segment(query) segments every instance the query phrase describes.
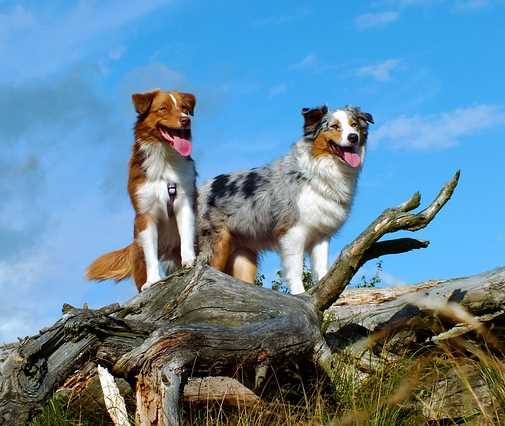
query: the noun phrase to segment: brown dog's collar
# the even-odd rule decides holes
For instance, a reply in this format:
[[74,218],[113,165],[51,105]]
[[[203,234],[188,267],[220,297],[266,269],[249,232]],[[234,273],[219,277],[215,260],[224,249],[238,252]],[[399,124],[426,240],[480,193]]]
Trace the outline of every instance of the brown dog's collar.
[[177,185],[174,183],[167,183],[168,196],[167,207],[167,213],[170,217],[173,213],[173,207],[174,203],[177,193]]

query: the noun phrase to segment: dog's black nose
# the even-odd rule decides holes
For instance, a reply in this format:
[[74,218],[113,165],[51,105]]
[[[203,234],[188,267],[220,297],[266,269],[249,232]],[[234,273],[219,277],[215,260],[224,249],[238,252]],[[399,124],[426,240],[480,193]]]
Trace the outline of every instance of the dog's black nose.
[[358,134],[354,133],[352,133],[348,135],[348,141],[353,144],[355,144],[359,141],[359,137]]
[[189,127],[191,122],[191,119],[188,117],[183,116],[183,117],[180,118],[180,123],[182,127]]

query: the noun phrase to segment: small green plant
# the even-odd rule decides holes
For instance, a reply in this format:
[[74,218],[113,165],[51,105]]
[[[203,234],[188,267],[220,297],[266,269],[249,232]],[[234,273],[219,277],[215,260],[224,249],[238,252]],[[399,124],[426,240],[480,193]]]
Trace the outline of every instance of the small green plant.
[[[272,290],[279,291],[286,294],[289,293],[289,289],[286,283],[283,278],[280,270],[277,270],[275,276],[274,280],[272,282],[272,287],[271,285]],[[303,275],[302,279],[305,290],[307,290],[313,287],[315,283],[312,277],[312,273],[311,272],[306,265],[304,260],[303,269]]]
[[272,281],[271,286],[272,290],[281,292],[285,294],[289,293],[289,289],[287,285],[283,279],[282,274],[280,270],[277,270],[275,276],[274,280]]
[[264,286],[265,276],[264,274],[258,273],[256,276],[256,278],[253,284],[256,285],[254,286],[263,287]]
[[378,260],[376,264],[376,269],[374,274],[371,278],[367,278],[364,274],[361,276],[360,281],[356,284],[355,288],[375,288],[381,284],[382,282],[381,274],[383,270],[383,265],[382,260]]

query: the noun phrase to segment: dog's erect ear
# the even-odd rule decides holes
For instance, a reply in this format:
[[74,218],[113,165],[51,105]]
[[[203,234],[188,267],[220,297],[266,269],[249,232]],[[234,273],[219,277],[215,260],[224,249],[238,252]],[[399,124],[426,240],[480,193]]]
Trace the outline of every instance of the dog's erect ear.
[[374,120],[372,115],[371,114],[366,112],[361,112],[360,110],[359,117],[360,118],[365,121],[369,123],[374,124]]
[[140,115],[142,115],[149,111],[153,100],[158,91],[152,91],[154,92],[138,93],[132,95],[132,101],[134,105],[136,112]]
[[319,107],[313,108],[303,108],[301,112],[303,116],[304,120],[304,127],[311,126],[319,122],[322,118],[328,111],[327,105],[324,105]]
[[184,106],[187,108],[190,115],[193,115],[196,102],[196,99],[194,95],[189,93],[180,93]]

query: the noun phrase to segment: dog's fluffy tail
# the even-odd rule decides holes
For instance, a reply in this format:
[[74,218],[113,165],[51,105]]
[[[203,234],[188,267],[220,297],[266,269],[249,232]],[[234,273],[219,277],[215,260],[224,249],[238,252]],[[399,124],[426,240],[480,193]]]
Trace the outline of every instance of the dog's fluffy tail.
[[131,243],[130,245],[121,249],[110,252],[103,255],[94,260],[86,270],[85,275],[87,279],[101,281],[109,279],[120,281],[130,276],[132,271],[132,256],[133,246]]

